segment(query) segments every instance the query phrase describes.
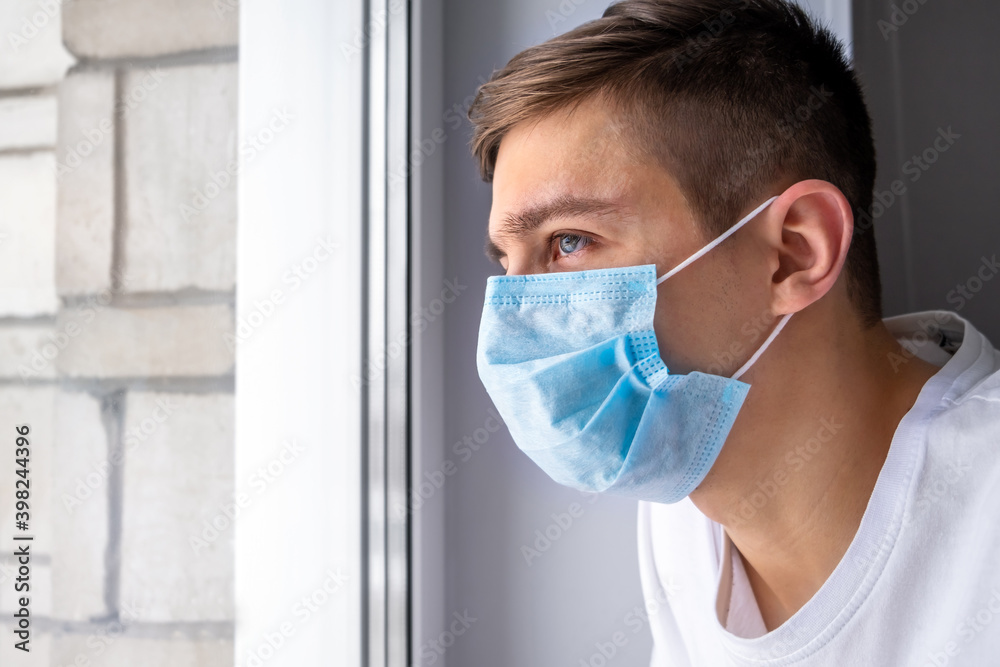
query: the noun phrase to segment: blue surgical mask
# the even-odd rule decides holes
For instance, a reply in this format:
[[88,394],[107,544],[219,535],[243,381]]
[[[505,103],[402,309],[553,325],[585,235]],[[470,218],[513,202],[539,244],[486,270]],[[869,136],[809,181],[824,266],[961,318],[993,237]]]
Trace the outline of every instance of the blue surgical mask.
[[671,374],[660,357],[653,326],[657,286],[725,240],[773,201],[772,197],[704,248],[658,279],[654,265],[533,275],[489,277],[479,335],[477,359],[479,375],[517,445],[555,481],[582,491],[601,492],[669,504],[685,498],[701,483],[718,456],[750,387],[737,379],[758,359],[791,316],[785,315],[749,361],[730,378],[705,373]]

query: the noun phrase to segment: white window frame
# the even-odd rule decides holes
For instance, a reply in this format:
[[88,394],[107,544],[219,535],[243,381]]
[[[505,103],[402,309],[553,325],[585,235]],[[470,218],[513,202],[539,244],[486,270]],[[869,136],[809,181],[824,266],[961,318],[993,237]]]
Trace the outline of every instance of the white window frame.
[[[409,517],[388,510],[406,502],[409,474],[409,349],[385,348],[393,332],[408,332],[409,278],[408,187],[387,187],[388,165],[406,154],[408,123],[408,4],[402,0],[287,0],[240,3],[240,148],[259,134],[280,109],[294,119],[262,149],[241,151],[237,253],[236,330],[242,330],[236,353],[236,486],[245,501],[236,522],[236,665],[247,666],[252,655],[269,667],[332,665],[348,667],[403,667],[410,664]],[[288,439],[304,449],[261,489],[259,470],[275,460]],[[304,270],[307,280],[291,278],[296,266]]]

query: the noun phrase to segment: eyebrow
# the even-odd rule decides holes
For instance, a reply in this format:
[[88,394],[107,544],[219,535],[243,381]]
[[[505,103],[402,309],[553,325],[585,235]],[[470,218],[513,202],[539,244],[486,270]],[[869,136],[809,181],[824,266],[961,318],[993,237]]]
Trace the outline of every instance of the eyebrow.
[[[564,195],[549,201],[532,205],[522,210],[505,215],[496,236],[505,241],[522,239],[528,236],[549,220],[586,215],[606,215],[622,208],[619,203],[601,199]],[[484,252],[491,260],[499,263],[500,259],[506,256],[505,251],[487,234]]]

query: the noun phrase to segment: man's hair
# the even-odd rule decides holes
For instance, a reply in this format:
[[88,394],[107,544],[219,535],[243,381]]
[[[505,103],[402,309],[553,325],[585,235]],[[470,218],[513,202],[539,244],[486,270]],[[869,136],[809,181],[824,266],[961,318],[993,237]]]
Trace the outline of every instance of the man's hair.
[[[860,87],[833,34],[813,22],[800,8],[784,0],[625,0],[609,6],[601,18],[521,52],[480,87],[468,114],[474,125],[472,147],[485,181],[492,181],[500,142],[512,127],[599,96],[624,120],[626,139],[673,175],[707,233],[715,237],[736,222],[741,212],[759,203],[779,179],[824,179],[841,189],[856,214],[870,211],[876,170],[871,124]],[[867,327],[881,319],[881,291],[874,234],[871,224],[856,224],[845,266],[849,298]]]

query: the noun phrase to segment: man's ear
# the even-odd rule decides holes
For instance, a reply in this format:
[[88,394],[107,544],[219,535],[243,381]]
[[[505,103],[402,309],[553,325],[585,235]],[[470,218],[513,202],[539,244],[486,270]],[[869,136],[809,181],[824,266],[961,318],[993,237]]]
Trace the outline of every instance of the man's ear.
[[841,273],[853,234],[853,214],[849,203],[843,193],[834,185],[826,181],[813,179],[794,183],[771,204],[770,216],[778,218],[781,228],[779,238],[775,234],[772,239],[777,256],[777,267],[772,276],[774,311],[781,314],[798,312],[822,298],[834,285]]

